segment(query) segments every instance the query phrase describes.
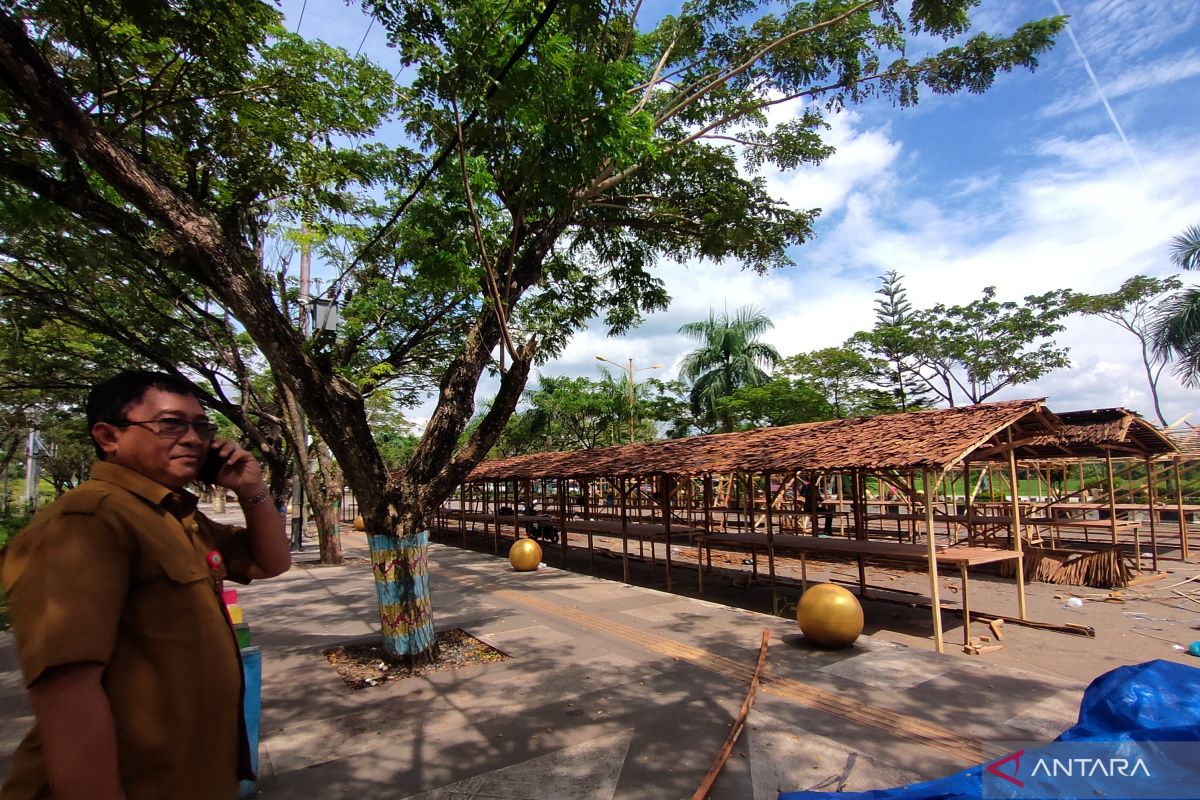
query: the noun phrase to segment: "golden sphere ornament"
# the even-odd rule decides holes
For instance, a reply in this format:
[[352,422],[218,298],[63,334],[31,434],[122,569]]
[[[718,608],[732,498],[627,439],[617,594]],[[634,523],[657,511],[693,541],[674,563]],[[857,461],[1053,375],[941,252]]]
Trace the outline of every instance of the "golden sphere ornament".
[[845,588],[834,584],[825,583],[813,586],[804,593],[797,605],[796,616],[800,627],[806,638],[818,646],[826,648],[843,648],[851,646],[862,632],[865,623],[862,608],[856,596]]
[[536,570],[542,559],[542,551],[540,545],[534,540],[530,538],[517,539],[510,549],[509,554],[509,561],[515,571],[523,572]]

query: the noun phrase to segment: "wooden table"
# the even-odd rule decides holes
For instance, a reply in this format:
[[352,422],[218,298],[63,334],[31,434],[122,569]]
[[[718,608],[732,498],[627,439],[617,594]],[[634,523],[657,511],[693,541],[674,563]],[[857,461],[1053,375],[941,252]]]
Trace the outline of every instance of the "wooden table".
[[[828,537],[751,534],[713,534],[701,537],[701,542],[705,548],[714,547],[750,550],[752,559],[752,574],[757,575],[757,553],[760,548],[767,549],[769,558],[773,559],[776,552],[796,552],[801,557],[802,591],[807,589],[806,557],[808,553],[821,552],[860,556],[874,556],[903,561],[928,564],[929,555],[928,548],[923,545]],[[1013,550],[983,547],[935,547],[934,557],[937,563],[958,568],[962,582],[962,597],[964,624],[964,646],[970,642],[970,614],[968,586],[968,567],[1005,561],[1020,561],[1022,555]],[[860,591],[865,597],[865,584],[860,580]],[[940,613],[940,608],[934,608],[934,614]],[[1015,568],[1022,569],[1019,562]]]

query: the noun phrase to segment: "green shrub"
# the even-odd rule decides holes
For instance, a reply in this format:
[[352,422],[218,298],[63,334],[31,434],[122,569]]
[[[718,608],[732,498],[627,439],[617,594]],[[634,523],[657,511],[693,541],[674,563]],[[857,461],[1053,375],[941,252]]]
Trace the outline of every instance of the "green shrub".
[[[4,546],[11,536],[15,534],[29,522],[30,515],[23,513],[15,513],[11,511],[7,513],[0,513],[0,547]],[[9,626],[5,602],[2,591],[0,593],[0,631],[7,630]]]

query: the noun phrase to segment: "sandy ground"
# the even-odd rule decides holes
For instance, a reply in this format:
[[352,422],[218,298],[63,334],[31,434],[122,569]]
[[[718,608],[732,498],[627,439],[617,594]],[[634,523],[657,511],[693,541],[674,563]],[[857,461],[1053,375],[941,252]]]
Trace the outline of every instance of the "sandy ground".
[[[1083,682],[1121,665],[1161,658],[1200,667],[1200,658],[1187,654],[1188,644],[1200,640],[1200,564],[1161,560],[1159,573],[1142,573],[1145,581],[1120,591],[1038,583],[1026,583],[1026,619],[1058,625],[1069,623],[1093,628],[1093,637],[1004,623],[1002,649],[974,656],[963,652],[962,616],[950,610],[961,608],[961,580],[957,574],[939,576],[945,653],[966,659],[975,659]],[[911,603],[928,603],[930,588],[928,573],[890,564],[867,564],[868,599],[864,600],[865,635],[918,647],[933,647],[932,612]],[[751,581],[745,553],[713,553],[714,574],[706,574],[704,595],[698,591],[696,548],[673,546],[672,592],[770,613],[771,601],[765,557],[760,558],[758,580]],[[559,547],[546,546],[545,563],[622,580],[621,542],[594,536],[595,555],[589,559],[586,536],[573,535],[565,564]],[[974,569],[969,578],[971,616],[990,613],[1018,617],[1016,582]],[[800,593],[800,560],[779,557],[776,567],[783,614],[792,614]],[[857,588],[857,563],[807,559],[809,581],[833,580]],[[662,561],[666,553],[661,545],[657,546],[657,569],[651,569],[648,546],[643,551],[647,559],[631,558],[631,583],[665,589]],[[468,536],[469,548],[492,552],[492,537]],[[987,624],[973,619],[970,636],[996,638]],[[458,535],[443,538],[447,543],[458,544]],[[638,544],[631,542],[631,553],[636,557]],[[502,554],[509,542],[501,541]],[[1077,597],[1082,605],[1068,602]]]

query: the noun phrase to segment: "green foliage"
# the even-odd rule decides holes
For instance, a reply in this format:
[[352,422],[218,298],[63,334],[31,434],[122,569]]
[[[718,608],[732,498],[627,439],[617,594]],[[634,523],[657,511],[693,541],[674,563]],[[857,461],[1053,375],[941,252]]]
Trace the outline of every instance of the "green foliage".
[[680,367],[680,378],[688,384],[692,411],[701,420],[718,421],[726,432],[734,430],[734,420],[729,408],[722,409],[717,406],[721,399],[730,396],[737,388],[759,386],[770,380],[766,370],[773,368],[780,357],[774,347],[757,339],[774,325],[759,310],[744,306],[731,315],[725,311],[719,316],[712,310],[708,320],[684,324],[679,330],[701,346],[686,355]]
[[893,406],[888,392],[876,387],[885,371],[882,360],[864,355],[852,341],[843,346],[827,348],[800,354],[784,360],[779,364],[779,371],[815,388],[824,399],[829,411],[827,418],[842,418],[905,410]]
[[[1175,361],[1174,371],[1183,383],[1190,387],[1200,386],[1200,286],[1194,285],[1177,291],[1160,302],[1153,325],[1152,335],[1156,350],[1163,359]],[[1182,269],[1193,270],[1200,268],[1200,226],[1191,226],[1171,241],[1171,259],[1174,265]]]
[[738,387],[730,395],[717,399],[717,410],[719,414],[729,414],[734,420],[737,427],[755,428],[788,425],[829,419],[835,415],[823,392],[812,384],[784,377],[776,377],[761,385]]
[[[1026,297],[1020,302],[996,300],[994,287],[986,287],[979,299],[965,305],[936,304],[930,308],[910,312],[906,307],[900,318],[877,315],[876,328],[855,338],[869,350],[887,361],[893,395],[898,401],[897,382],[903,374],[916,375],[938,399],[952,406],[960,402],[981,403],[1007,387],[1037,380],[1052,370],[1069,366],[1068,349],[1055,346],[1054,336],[1064,328],[1060,321],[1067,313],[1067,292],[1055,291]],[[899,278],[892,272],[884,280],[892,279],[893,288],[899,288]]]
[[368,421],[375,441],[388,470],[402,470],[409,462],[420,440],[414,433],[414,425],[403,414],[403,403],[397,401],[391,392],[385,390],[372,394],[367,401]]
[[[202,324],[239,322],[259,353],[229,350],[232,330],[205,337],[244,394],[267,367],[305,409],[378,524],[418,525],[495,441],[519,399],[531,362],[556,352],[594,316],[621,332],[668,301],[654,265],[662,258],[727,260],[760,271],[790,264],[789,249],[807,240],[817,212],[777,203],[757,169],[820,163],[832,150],[819,139],[827,112],[879,96],[909,106],[921,92],[983,91],[1000,71],[1033,67],[1063,20],[1031,22],[1006,37],[968,36],[970,0],[914,3],[904,19],[897,0],[754,3],[747,0],[693,0],[649,30],[638,27],[638,0],[545,4],[536,0],[363,0],[387,30],[406,69],[401,88],[378,66],[284,32],[276,8],[258,0],[182,0],[158,4],[14,0],[0,11],[0,212],[6,232],[31,228],[68,244],[23,241],[19,257],[37,265],[41,288],[89,266],[105,303],[120,304],[119,289],[128,283],[132,299],[158,286],[162,311]],[[343,336],[297,336],[295,289],[265,261],[264,238],[310,245],[340,272],[325,296],[347,304]],[[401,403],[435,391],[439,404],[405,474],[385,482],[383,458],[367,424],[367,397],[385,388]],[[490,367],[502,374],[493,414],[462,441],[479,381]],[[68,322],[119,340],[140,317],[128,306],[111,320],[69,317]],[[400,123],[408,136],[404,147],[386,147],[372,139],[385,123]],[[766,110],[785,101],[805,100],[798,117],[774,127]],[[954,37],[950,46],[912,62],[905,54],[932,37]],[[86,286],[72,286],[70,304],[87,306]],[[206,367],[213,394],[222,395],[220,370]],[[126,349],[154,362],[165,355],[130,346]],[[726,381],[730,390],[758,379]],[[504,368],[494,356],[503,341]]]
[[528,407],[513,416],[497,448],[503,455],[550,450],[576,450],[629,442],[631,422],[635,438],[642,440],[656,438],[653,426],[652,406],[647,403],[652,390],[648,384],[634,384],[632,410],[629,385],[625,376],[617,377],[602,368],[600,378],[539,376],[537,386],[527,391],[525,401]]
[[876,291],[875,310],[876,323],[872,331],[853,340],[856,346],[864,347],[874,353],[882,362],[881,383],[892,395],[892,406],[899,411],[917,410],[928,405],[929,390],[912,363],[911,326],[914,321],[914,310],[902,285],[902,276],[893,269],[880,277],[881,287]]
[[1168,299],[1168,294],[1179,290],[1183,285],[1177,277],[1161,279],[1143,275],[1136,275],[1126,280],[1116,292],[1091,295],[1069,292],[1066,296],[1066,308],[1071,312],[1103,318],[1119,326],[1130,333],[1138,340],[1142,362],[1156,415],[1160,423],[1165,426],[1167,422],[1161,410],[1157,388],[1158,380],[1167,362],[1165,354],[1155,349],[1153,339],[1153,326],[1156,307]]
[[[808,238],[816,211],[783,207],[770,196],[757,170],[819,163],[833,151],[821,138],[827,111],[878,96],[911,105],[922,87],[938,92],[982,91],[998,71],[1033,67],[1062,20],[1032,22],[1005,38],[981,36],[959,41],[969,28],[970,0],[914,4],[905,20],[890,1],[862,7],[848,2],[788,3],[767,8],[741,0],[694,1],[650,29],[638,25],[635,2],[569,4],[552,12],[532,0],[367,0],[362,4],[386,27],[406,70],[404,87],[367,60],[286,32],[272,6],[253,0],[200,0],[145,8],[113,3],[87,7],[23,1],[8,12],[37,38],[37,52],[53,64],[67,97],[106,135],[199,209],[220,221],[227,245],[256,254],[264,231],[296,246],[310,246],[343,273],[327,294],[344,303],[339,339],[307,342],[318,369],[350,379],[364,395],[385,388],[406,405],[436,386],[469,331],[500,302],[514,338],[537,337],[539,359],[558,353],[572,334],[599,313],[614,331],[624,331],[669,300],[652,268],[660,257],[730,259],[760,271],[791,263],[786,250]],[[104,263],[86,279],[96,286],[168,284],[195,304],[219,300],[240,317],[264,313],[266,282],[233,288],[217,280],[183,233],[155,235],[153,229],[175,230],[92,162],[35,135],[48,124],[19,93],[6,92],[0,105],[0,160],[12,216],[53,222],[40,230],[61,229],[64,210],[78,218],[77,252],[40,248],[37,260],[57,278],[82,264]],[[905,56],[907,38],[932,35],[956,40],[953,46],[912,63]],[[811,100],[794,118],[771,127],[765,110],[786,99]],[[390,148],[370,140],[383,123],[402,122],[409,145]],[[65,294],[78,307],[105,307],[115,296],[88,305],[83,281]],[[262,320],[243,320],[265,353],[273,351]],[[504,276],[504,292],[491,299],[484,290],[491,271]],[[281,285],[274,299],[278,313],[290,314],[291,288]],[[110,328],[138,329],[125,312]],[[98,243],[115,257],[88,260]],[[17,208],[33,187],[36,208]]]

